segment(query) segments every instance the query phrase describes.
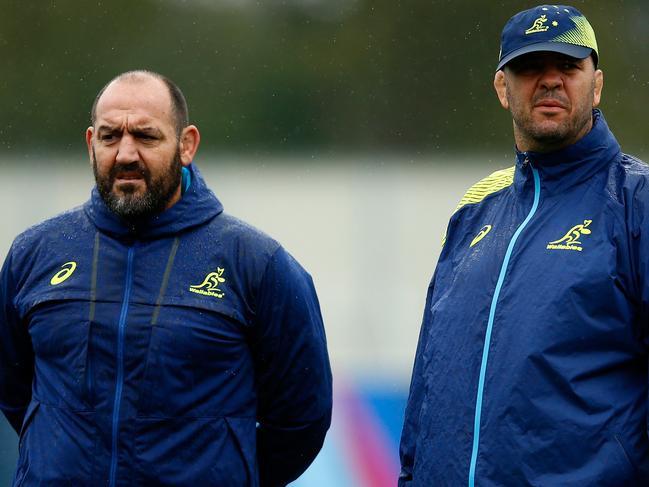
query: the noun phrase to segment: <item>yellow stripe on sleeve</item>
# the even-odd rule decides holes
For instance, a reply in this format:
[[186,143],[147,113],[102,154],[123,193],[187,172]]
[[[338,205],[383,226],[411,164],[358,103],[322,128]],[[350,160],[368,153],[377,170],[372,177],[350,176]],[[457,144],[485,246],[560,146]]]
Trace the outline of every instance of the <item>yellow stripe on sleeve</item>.
[[488,176],[472,186],[465,194],[460,201],[455,211],[456,212],[464,206],[468,204],[472,204],[479,203],[489,195],[501,190],[511,185],[513,181],[515,166],[497,171]]
[[[464,205],[478,203],[485,199],[489,195],[499,191],[511,185],[513,182],[515,166],[497,171],[478,182],[468,189],[456,207],[455,212],[459,211]],[[446,233],[442,240],[442,248],[446,241]]]

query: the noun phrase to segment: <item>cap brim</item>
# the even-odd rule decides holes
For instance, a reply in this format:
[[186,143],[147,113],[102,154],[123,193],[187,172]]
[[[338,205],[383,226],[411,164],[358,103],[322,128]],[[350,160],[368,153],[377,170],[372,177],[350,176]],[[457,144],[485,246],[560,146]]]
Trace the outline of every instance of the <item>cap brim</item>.
[[516,50],[508,54],[500,60],[496,70],[500,70],[505,65],[513,59],[522,55],[529,53],[542,51],[557,52],[578,59],[584,59],[591,55],[594,49],[587,47],[580,46],[559,42],[544,42],[540,43],[529,45]]

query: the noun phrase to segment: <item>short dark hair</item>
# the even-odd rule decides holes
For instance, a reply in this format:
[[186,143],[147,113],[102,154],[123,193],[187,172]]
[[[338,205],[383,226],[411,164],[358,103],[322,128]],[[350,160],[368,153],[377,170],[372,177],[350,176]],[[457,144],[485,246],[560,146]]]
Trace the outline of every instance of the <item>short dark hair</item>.
[[99,100],[109,85],[115,82],[122,81],[138,81],[148,77],[160,80],[167,88],[169,92],[171,100],[174,123],[178,137],[183,129],[189,125],[188,106],[185,98],[181,90],[174,82],[164,75],[154,72],[146,70],[134,70],[120,74],[111,80],[99,91],[94,100],[91,110],[91,124],[94,128],[96,121],[96,110]]

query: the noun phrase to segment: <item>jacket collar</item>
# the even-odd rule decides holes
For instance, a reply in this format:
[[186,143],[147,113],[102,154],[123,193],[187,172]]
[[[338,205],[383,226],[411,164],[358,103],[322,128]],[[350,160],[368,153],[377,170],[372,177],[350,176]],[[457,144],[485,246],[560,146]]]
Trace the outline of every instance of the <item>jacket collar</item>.
[[223,206],[206,184],[197,168],[192,163],[188,168],[191,174],[190,179],[191,183],[178,202],[164,211],[135,226],[130,225],[119,217],[106,206],[95,185],[92,191],[90,200],[85,203],[84,210],[90,219],[100,231],[117,237],[138,239],[157,238],[178,233],[182,231],[202,224],[220,214],[223,210]]
[[621,151],[619,144],[610,130],[601,111],[596,108],[593,112],[593,126],[591,131],[574,144],[557,151],[549,153],[527,152],[516,151],[516,165],[515,184],[521,184],[531,178],[531,172],[527,166],[529,162],[539,171],[542,183],[546,189],[563,190],[590,178],[620,155]]

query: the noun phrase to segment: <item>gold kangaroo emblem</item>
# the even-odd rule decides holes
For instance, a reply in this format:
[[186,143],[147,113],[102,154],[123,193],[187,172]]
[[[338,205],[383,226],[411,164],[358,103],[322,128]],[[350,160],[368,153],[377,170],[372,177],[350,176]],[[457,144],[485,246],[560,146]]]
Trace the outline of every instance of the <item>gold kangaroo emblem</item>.
[[549,27],[544,25],[547,21],[547,17],[545,14],[540,17],[536,19],[531,27],[525,31],[525,35],[536,33],[548,31]]
[[578,239],[583,235],[587,235],[592,233],[590,229],[586,228],[592,223],[592,220],[584,220],[585,223],[576,225],[569,230],[561,239],[551,242],[547,245],[557,245],[561,244],[570,245],[577,245],[582,243]]
[[200,285],[190,285],[189,291],[199,294],[222,298],[225,294],[222,290],[218,288],[219,284],[225,282],[225,278],[223,278],[224,268],[217,267],[217,271],[209,273]]

